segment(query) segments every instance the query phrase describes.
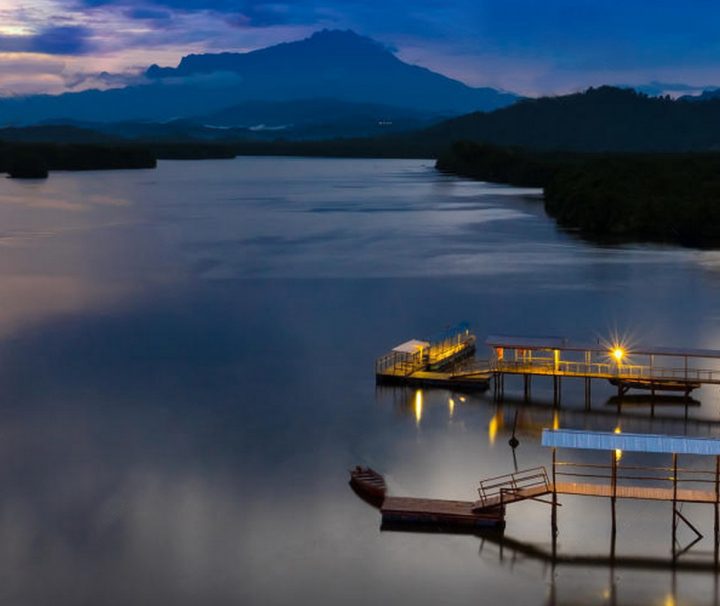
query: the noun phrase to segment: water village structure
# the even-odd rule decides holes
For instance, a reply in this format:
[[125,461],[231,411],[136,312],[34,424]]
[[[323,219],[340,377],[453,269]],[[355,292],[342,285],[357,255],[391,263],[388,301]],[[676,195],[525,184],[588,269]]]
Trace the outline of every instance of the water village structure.
[[424,386],[438,386],[453,389],[487,390],[492,379],[496,399],[504,396],[506,375],[523,377],[525,400],[531,397],[532,377],[552,377],[554,401],[559,402],[564,377],[584,380],[586,404],[590,400],[592,379],[606,380],[617,387],[618,395],[623,397],[630,388],[647,391],[653,395],[657,392],[678,392],[688,398],[691,392],[705,384],[720,385],[720,350],[655,347],[628,347],[618,343],[576,343],[561,337],[543,337],[489,336],[485,342],[491,352],[488,360],[475,360],[476,339],[465,325],[450,331],[440,339],[433,341],[411,340],[400,345],[376,360],[375,369],[377,382]]
[[[564,495],[607,498],[611,504],[611,559],[615,557],[617,499],[661,501],[671,504],[671,550],[673,563],[704,537],[701,531],[681,510],[681,503],[711,504],[714,511],[714,568],[720,568],[720,439],[648,434],[571,430],[555,428],[542,430],[542,445],[553,449],[550,473],[542,466],[481,480],[476,501],[456,501],[386,496],[380,506],[384,525],[403,525],[455,529],[504,529],[506,509],[516,503],[529,500],[551,505],[552,559],[557,555],[558,516],[559,496]],[[496,399],[504,399],[505,375],[523,377],[525,401],[530,399],[532,378],[545,376],[553,379],[554,404],[560,403],[562,378],[575,378],[584,381],[586,406],[590,401],[592,379],[605,380],[616,386],[621,399],[630,388],[646,391],[654,398],[656,392],[679,392],[687,402],[690,392],[704,385],[720,385],[720,350],[655,347],[629,347],[618,344],[578,344],[563,338],[491,336],[484,341],[490,350],[489,360],[475,360],[476,339],[466,326],[449,332],[439,341],[407,341],[377,360],[375,368],[377,381],[419,386],[428,385],[454,389],[487,389],[492,380]],[[660,466],[620,465],[622,452],[650,453],[669,456],[669,464]],[[558,459],[558,452],[578,449],[608,452],[608,464],[579,462]],[[685,455],[714,457],[713,465],[707,468],[681,467],[678,458]],[[677,542],[677,528],[682,523],[694,533],[694,539],[683,547]]]
[[[462,529],[474,531],[491,528],[502,531],[505,527],[506,508],[516,503],[530,500],[551,505],[552,558],[557,556],[558,518],[559,496],[568,495],[610,499],[611,506],[611,558],[615,557],[617,521],[616,504],[617,499],[629,499],[668,502],[672,507],[670,521],[671,552],[673,564],[703,538],[702,531],[681,512],[681,503],[712,504],[714,515],[713,567],[720,568],[720,439],[559,429],[544,429],[541,444],[552,449],[552,466],[549,474],[544,466],[486,479],[480,482],[476,502],[387,496],[380,506],[384,526],[414,526],[453,530]],[[610,459],[607,464],[589,463],[558,459],[560,449],[605,451]],[[620,465],[623,452],[653,453],[670,457],[669,465],[659,466]],[[713,464],[707,468],[681,467],[678,460],[681,455],[713,457]],[[694,539],[684,546],[678,544],[677,533],[679,523],[685,524],[694,534]]]

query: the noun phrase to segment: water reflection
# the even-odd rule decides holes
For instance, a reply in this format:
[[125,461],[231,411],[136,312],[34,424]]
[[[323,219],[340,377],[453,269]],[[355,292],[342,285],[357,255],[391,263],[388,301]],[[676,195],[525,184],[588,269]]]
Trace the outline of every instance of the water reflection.
[[[572,239],[547,220],[536,194],[439,176],[428,162],[243,158],[236,161],[161,163],[156,172],[56,173],[47,182],[26,187],[14,180],[0,180],[0,384],[3,390],[0,411],[0,575],[3,601],[14,603],[337,603],[400,602],[423,606],[445,601],[543,603],[551,592],[556,603],[600,603],[608,590],[618,603],[657,605],[671,593],[679,603],[709,603],[708,573],[681,570],[673,593],[669,571],[556,564],[553,580],[540,570],[551,565],[504,544],[502,564],[498,566],[497,545],[487,540],[480,560],[477,537],[378,533],[378,514],[347,489],[347,469],[360,463],[382,470],[396,494],[473,499],[478,479],[549,462],[537,440],[543,425],[613,430],[717,436],[718,390],[701,389],[694,404],[612,402],[613,389],[599,385],[586,412],[580,387],[564,385],[562,407],[552,409],[552,388],[538,380],[530,404],[510,379],[502,403],[480,394],[374,389],[370,362],[389,345],[467,319],[478,334],[606,334],[611,326],[631,326],[639,341],[713,348],[720,342],[720,285],[713,255],[656,246],[598,247]],[[669,552],[667,508],[621,503],[617,558],[666,558]],[[608,507],[567,498],[560,511],[559,553],[606,557]],[[510,511],[507,537],[546,551],[550,538],[547,506],[535,504]]]

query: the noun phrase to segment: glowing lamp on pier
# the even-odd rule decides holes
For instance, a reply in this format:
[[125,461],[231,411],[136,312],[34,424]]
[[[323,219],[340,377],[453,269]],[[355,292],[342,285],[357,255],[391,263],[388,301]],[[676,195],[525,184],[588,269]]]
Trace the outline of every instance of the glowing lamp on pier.
[[614,359],[617,363],[621,363],[626,354],[626,353],[623,347],[619,345],[617,345],[612,348],[611,354]]

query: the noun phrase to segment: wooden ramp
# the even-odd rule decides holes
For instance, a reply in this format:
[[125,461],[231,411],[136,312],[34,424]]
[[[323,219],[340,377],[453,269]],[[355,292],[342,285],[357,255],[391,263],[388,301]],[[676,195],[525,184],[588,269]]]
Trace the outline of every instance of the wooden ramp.
[[472,504],[473,511],[480,512],[529,499],[537,499],[552,492],[552,487],[544,467],[536,467],[486,479],[480,482],[478,490],[479,500]]

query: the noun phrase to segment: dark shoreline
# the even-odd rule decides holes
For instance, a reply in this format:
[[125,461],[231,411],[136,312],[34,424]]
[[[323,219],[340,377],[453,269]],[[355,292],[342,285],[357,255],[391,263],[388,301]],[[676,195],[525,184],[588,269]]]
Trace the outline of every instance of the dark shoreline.
[[459,141],[438,158],[436,166],[442,172],[470,178],[519,186],[543,187],[545,211],[555,219],[559,226],[588,240],[600,243],[665,243],[703,249],[720,248],[720,153],[708,152],[664,153],[600,153],[536,152]]

